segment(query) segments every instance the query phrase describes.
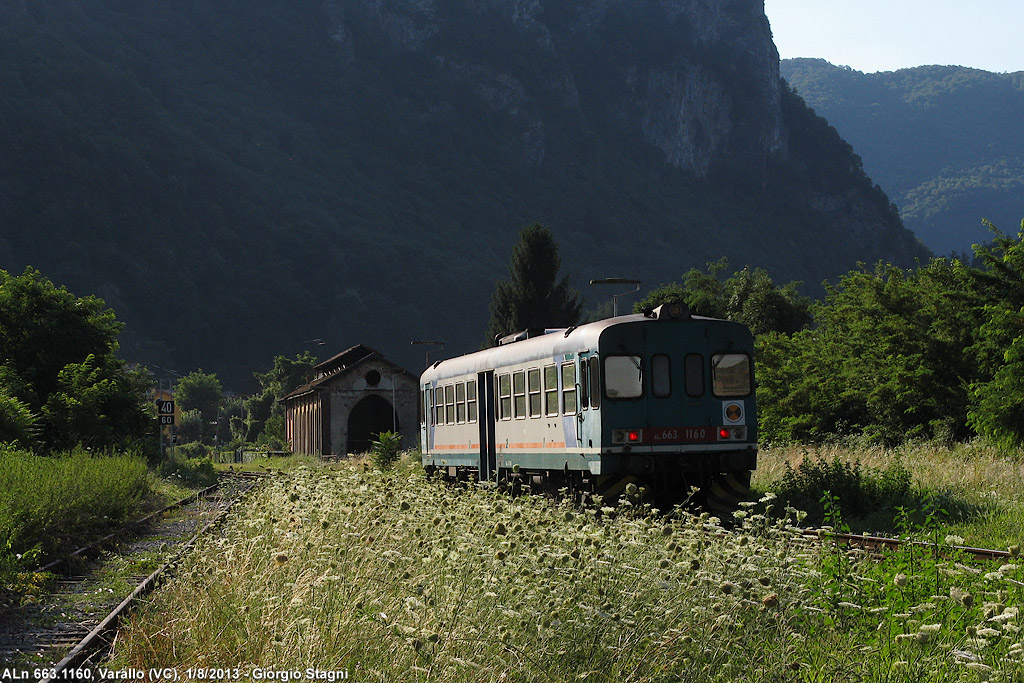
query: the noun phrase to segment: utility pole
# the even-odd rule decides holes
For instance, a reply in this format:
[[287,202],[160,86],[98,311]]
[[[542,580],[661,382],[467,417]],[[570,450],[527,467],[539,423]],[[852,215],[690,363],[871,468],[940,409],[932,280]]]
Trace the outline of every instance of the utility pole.
[[424,368],[429,367],[429,357],[431,352],[437,350],[443,350],[445,347],[445,343],[441,341],[417,340],[409,342],[413,345],[431,345],[440,347],[435,349],[428,349],[425,354],[425,359]]
[[640,280],[622,278],[604,278],[602,279],[590,280],[590,285],[635,285],[636,288],[620,294],[613,294],[613,317],[617,317],[618,313],[617,300],[619,296],[623,296],[634,293],[639,291],[641,282]]

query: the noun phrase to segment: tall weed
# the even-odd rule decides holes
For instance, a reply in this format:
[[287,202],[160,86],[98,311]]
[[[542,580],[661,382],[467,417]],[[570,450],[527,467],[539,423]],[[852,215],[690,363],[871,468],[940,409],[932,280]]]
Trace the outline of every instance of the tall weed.
[[[1022,570],[1011,564],[979,571],[919,555],[909,564],[876,563],[820,545],[792,525],[801,516],[793,509],[779,517],[771,493],[762,498],[764,513],[744,504],[729,531],[708,515],[660,515],[623,503],[580,509],[540,496],[507,497],[486,482],[451,485],[400,468],[377,474],[354,464],[336,469],[300,468],[267,482],[217,538],[207,538],[151,603],[130,618],[114,666],[239,666],[243,673],[296,668],[348,672],[352,680],[469,681],[764,681],[857,680],[877,682],[1019,680],[1024,668],[1020,639]],[[940,568],[942,593],[935,593],[935,568]],[[830,521],[842,526],[841,513],[832,507]]]
[[127,521],[138,513],[149,488],[149,478],[145,459],[140,456],[124,454],[96,455],[81,448],[59,456],[43,457],[0,444],[0,539],[6,539],[0,553],[23,557],[35,549],[44,556],[51,554],[65,544],[73,543],[94,530]]

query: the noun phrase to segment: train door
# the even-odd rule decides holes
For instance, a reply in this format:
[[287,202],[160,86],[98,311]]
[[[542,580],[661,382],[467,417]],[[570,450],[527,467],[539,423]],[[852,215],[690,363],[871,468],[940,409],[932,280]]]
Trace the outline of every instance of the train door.
[[421,388],[421,414],[420,445],[424,454],[429,453],[433,445],[432,432],[433,415],[432,414],[432,392],[428,383]]
[[496,470],[496,442],[495,429],[496,419],[494,371],[486,371],[478,373],[477,380],[477,390],[479,398],[478,419],[480,447],[479,458],[479,477],[481,481],[492,479]]
[[598,354],[588,351],[578,353],[578,364],[577,372],[579,393],[577,420],[577,442],[581,448],[592,448],[600,430],[599,410],[601,403],[600,364]]

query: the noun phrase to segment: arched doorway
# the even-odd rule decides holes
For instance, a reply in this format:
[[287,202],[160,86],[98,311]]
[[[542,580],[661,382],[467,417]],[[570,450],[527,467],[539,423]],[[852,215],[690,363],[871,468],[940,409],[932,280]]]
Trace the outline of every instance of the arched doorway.
[[397,414],[389,402],[377,395],[368,395],[357,403],[350,412],[348,422],[346,452],[350,454],[362,453],[370,450],[372,441],[376,439],[380,432],[392,430],[399,432],[400,428]]

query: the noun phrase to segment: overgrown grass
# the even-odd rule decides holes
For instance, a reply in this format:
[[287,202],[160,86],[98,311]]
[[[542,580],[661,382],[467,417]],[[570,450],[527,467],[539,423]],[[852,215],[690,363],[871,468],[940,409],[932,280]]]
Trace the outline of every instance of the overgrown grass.
[[807,524],[820,524],[824,518],[823,493],[828,492],[849,528],[857,532],[903,533],[928,521],[935,530],[968,538],[977,546],[1004,548],[1024,542],[1024,474],[1021,461],[979,442],[948,447],[931,444],[910,444],[897,449],[853,447],[835,445],[763,450],[752,485],[758,491],[775,491],[782,502],[807,511]]
[[0,590],[9,589],[18,571],[31,568],[64,546],[72,544],[95,531],[127,521],[138,514],[149,491],[150,481],[145,460],[140,456],[120,454],[96,455],[81,448],[60,456],[43,457],[0,444]]
[[217,480],[217,472],[210,457],[206,455],[191,458],[186,452],[173,454],[159,464],[158,470],[161,476],[171,479],[176,479],[187,486],[198,488],[213,485]]
[[254,458],[250,463],[214,463],[214,467],[217,472],[251,472],[262,473],[283,471],[289,471],[298,467],[317,467],[320,463],[318,456],[307,454],[293,454],[291,455]]
[[127,625],[114,666],[347,670],[352,680],[508,681],[948,681],[1017,680],[1024,674],[1019,615],[1024,575],[1014,564],[977,570],[919,553],[880,564],[807,539],[791,524],[798,515],[765,496],[760,507],[740,510],[730,532],[708,516],[656,515],[623,502],[601,501],[582,511],[542,496],[511,497],[483,484],[446,485],[407,467],[385,472],[343,464],[335,468],[301,467],[269,481],[232,523],[183,562],[178,575]]

